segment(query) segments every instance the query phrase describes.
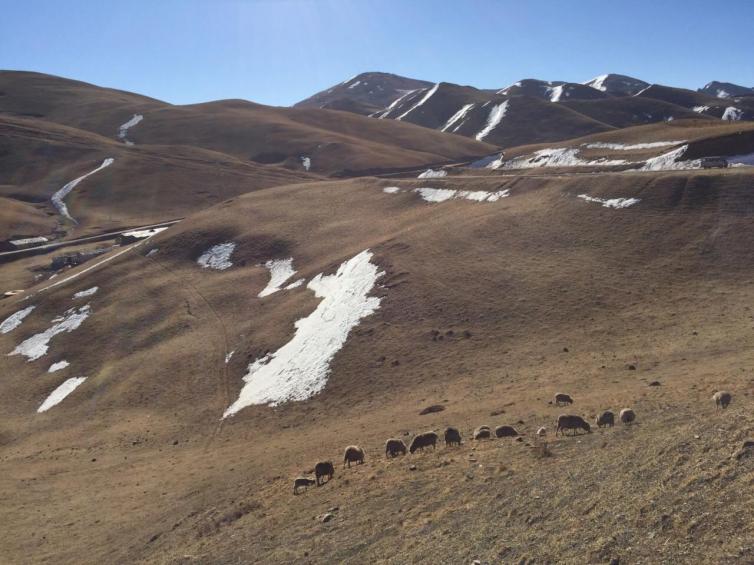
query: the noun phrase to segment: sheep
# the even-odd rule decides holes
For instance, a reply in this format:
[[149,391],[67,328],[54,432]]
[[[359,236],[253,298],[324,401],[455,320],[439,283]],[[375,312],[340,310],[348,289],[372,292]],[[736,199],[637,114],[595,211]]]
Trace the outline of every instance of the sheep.
[[596,425],[601,428],[604,427],[610,427],[614,426],[614,420],[615,420],[613,411],[606,410],[599,415],[598,415],[595,421]]
[[426,432],[416,435],[412,440],[408,451],[412,454],[419,449],[423,451],[425,447],[432,446],[434,451],[436,444],[438,440],[438,436],[435,432],[429,431],[431,432]]
[[444,434],[444,438],[446,446],[455,445],[461,446],[461,435],[459,430],[453,427],[447,427]]
[[544,427],[540,427],[536,432],[536,434],[538,437],[542,437],[546,436],[547,432],[547,428],[543,426]]
[[351,463],[355,462],[359,464],[364,464],[364,453],[363,449],[355,445],[351,445],[346,448],[344,452],[344,461],[343,465],[345,468],[346,464],[350,468]]
[[499,438],[504,437],[515,437],[520,434],[511,426],[507,425],[503,425],[495,428],[495,436]]
[[302,487],[306,489],[310,486],[316,484],[316,480],[306,477],[297,477],[294,481],[293,494],[297,496],[299,487]]
[[571,396],[567,394],[563,393],[556,393],[554,399],[555,397],[555,404],[558,406],[563,406],[573,404],[573,400]]
[[475,440],[484,439],[489,439],[493,436],[491,430],[489,426],[484,425],[475,429],[473,433],[473,437]]
[[717,408],[722,409],[726,409],[730,403],[732,399],[732,393],[725,391],[719,391],[714,394],[712,398],[715,402]]
[[334,467],[331,461],[325,461],[323,462],[318,462],[315,466],[315,472],[317,487],[324,483],[324,481],[320,482],[320,479],[327,476],[328,480],[331,480],[334,474]]
[[557,436],[559,432],[564,436],[567,430],[574,430],[574,436],[579,429],[584,429],[587,433],[591,433],[590,425],[580,416],[576,415],[567,415],[563,414],[558,417],[556,431],[555,435]]
[[625,408],[620,411],[620,419],[623,424],[628,425],[634,422],[636,418],[636,414],[633,410],[629,408]]
[[407,450],[405,443],[400,439],[391,438],[386,441],[385,448],[386,457],[395,457],[400,454],[406,456]]

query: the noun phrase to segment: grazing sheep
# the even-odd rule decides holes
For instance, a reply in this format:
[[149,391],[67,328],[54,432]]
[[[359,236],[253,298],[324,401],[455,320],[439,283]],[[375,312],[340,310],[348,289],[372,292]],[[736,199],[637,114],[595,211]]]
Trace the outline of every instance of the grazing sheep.
[[324,462],[318,462],[315,466],[315,471],[316,481],[317,487],[324,483],[324,481],[320,482],[320,479],[326,476],[328,479],[328,481],[331,480],[334,474],[334,467],[331,461],[326,461]]
[[623,424],[628,425],[634,422],[636,418],[636,414],[633,410],[629,408],[625,408],[620,411],[620,419]]
[[459,430],[453,427],[447,427],[444,434],[444,438],[446,446],[455,445],[461,446],[461,435]]
[[430,431],[416,435],[412,440],[408,451],[412,454],[419,449],[423,451],[425,447],[432,446],[434,451],[436,444],[438,440],[438,435],[434,432]]
[[726,409],[730,403],[732,399],[732,393],[725,391],[719,391],[714,394],[712,398],[715,402],[717,408]]
[[344,454],[344,461],[343,465],[345,468],[346,464],[350,468],[351,463],[354,462],[359,464],[363,464],[364,460],[364,453],[363,449],[355,445],[351,445],[346,448]]
[[400,454],[405,456],[407,452],[406,444],[400,439],[392,438],[386,441],[385,448],[386,457],[395,457]]
[[302,487],[307,490],[309,486],[316,484],[316,480],[306,477],[297,477],[294,481],[293,494],[297,496],[299,487]]
[[481,426],[475,429],[473,433],[473,438],[476,440],[485,439],[489,439],[492,437],[492,433],[490,427],[485,425],[486,426]]
[[556,432],[555,435],[557,436],[559,432],[564,436],[567,430],[573,430],[575,436],[579,429],[584,429],[587,433],[591,433],[590,425],[580,416],[576,415],[559,415],[557,422]]
[[543,426],[544,427],[540,427],[536,432],[536,434],[538,437],[542,437],[546,436],[547,432],[547,428]]
[[563,393],[555,393],[555,404],[558,406],[563,406],[573,404],[573,400],[571,396],[567,394]]
[[512,426],[506,425],[502,425],[495,428],[495,436],[499,438],[506,437],[515,437],[520,435]]
[[596,422],[597,426],[601,428],[606,426],[610,427],[614,426],[614,420],[615,420],[613,411],[606,410],[596,417]]

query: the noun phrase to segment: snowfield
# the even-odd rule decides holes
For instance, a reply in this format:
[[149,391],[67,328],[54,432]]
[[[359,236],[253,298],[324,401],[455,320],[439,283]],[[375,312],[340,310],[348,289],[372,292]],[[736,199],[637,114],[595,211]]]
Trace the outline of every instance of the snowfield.
[[416,89],[404,91],[404,93],[392,102],[384,111],[379,114],[378,119],[383,119],[396,107],[405,99],[412,94],[416,92]]
[[480,132],[476,134],[475,138],[477,141],[481,141],[492,131],[498,126],[507,112],[508,108],[508,99],[502,103],[493,106],[488,115],[487,122],[484,128]]
[[738,121],[742,120],[743,115],[743,111],[738,108],[730,106],[726,108],[723,114],[721,119],[725,121]]
[[216,270],[224,270],[229,268],[234,264],[229,260],[236,246],[235,242],[228,242],[215,245],[202,254],[196,261],[203,268],[210,268]]
[[551,102],[558,102],[562,99],[564,89],[564,85],[560,85],[555,87],[548,87],[546,93],[549,98]]
[[297,272],[293,267],[293,258],[276,260],[270,260],[265,263],[265,267],[270,271],[270,279],[267,285],[258,295],[258,297],[265,297],[281,290],[283,284]]
[[69,366],[70,364],[66,360],[62,360],[54,363],[49,367],[48,372],[51,373],[61,370]]
[[110,165],[114,162],[114,158],[106,158],[99,167],[90,172],[71,181],[55,192],[51,198],[53,204],[60,214],[75,223],[77,222],[70,214],[64,202],[64,198],[83,180]]
[[78,292],[73,295],[73,299],[76,299],[91,296],[95,294],[98,291],[99,287],[95,286],[88,289],[81,291]]
[[408,110],[396,118],[397,120],[401,120],[409,114],[421,106],[434,95],[439,87],[439,83],[437,83],[426,93],[418,103],[413,106]]
[[311,164],[311,158],[307,156],[302,156],[300,157],[302,164],[302,165],[307,172],[310,170]]
[[49,395],[39,407],[37,410],[38,414],[44,412],[58,404],[74,391],[74,390],[86,380],[86,377],[74,377],[66,380]]
[[383,188],[383,192],[390,194],[392,194],[400,192],[400,187],[395,186],[391,186],[389,187],[385,187]]
[[156,228],[147,229],[141,230],[136,230],[125,232],[121,235],[135,238],[144,239],[151,237],[169,228],[165,227],[158,227]]
[[585,194],[581,194],[576,196],[589,202],[599,203],[604,207],[609,208],[620,209],[629,207],[640,202],[640,199],[632,198],[625,198],[603,199],[589,196]]
[[28,361],[33,361],[45,355],[48,350],[50,340],[55,336],[61,333],[66,332],[70,333],[76,329],[88,318],[91,313],[90,305],[87,304],[79,308],[73,308],[68,310],[61,316],[54,319],[52,326],[43,332],[32,336],[21,343],[8,356],[21,355],[27,357]]
[[653,158],[647,160],[640,170],[645,171],[695,169],[701,167],[701,160],[696,160],[682,161],[680,160],[688,148],[687,144],[679,148]]
[[423,172],[419,174],[417,178],[423,179],[426,178],[440,178],[445,177],[449,174],[444,170],[438,170],[428,169]]
[[14,313],[4,320],[0,325],[0,333],[6,334],[17,328],[30,313],[34,310],[36,306],[32,305]]
[[296,333],[292,339],[275,352],[251,363],[243,379],[245,383],[237,400],[225,411],[223,418],[231,416],[247,406],[258,404],[278,405],[285,402],[304,400],[321,391],[325,386],[330,370],[330,362],[345,343],[350,332],[364,318],[375,312],[379,307],[382,298],[368,296],[378,280],[383,274],[371,261],[372,253],[368,249],[341,264],[336,273],[332,275],[319,274],[308,283],[307,288],[313,291],[322,300],[312,314],[295,322]]
[[604,92],[608,89],[604,86],[604,82],[608,77],[607,73],[596,77],[582,84],[586,85]]
[[618,143],[597,142],[585,144],[584,147],[592,149],[599,149],[622,150],[628,151],[633,150],[649,149],[658,148],[682,144],[686,141],[659,141],[657,142],[652,142],[632,144],[627,145]]
[[119,126],[118,131],[118,138],[122,140],[125,144],[131,146],[135,144],[127,139],[127,132],[130,128],[135,126],[143,120],[143,115],[138,114],[134,114],[131,119]]
[[[442,133],[446,131],[457,123],[461,122],[468,113],[474,106],[474,102],[463,106],[451,117],[441,129]],[[452,131],[455,131],[459,128],[457,128]]]
[[[426,187],[415,188],[410,190],[419,194],[423,200],[432,203],[438,203],[453,199],[462,199],[480,202],[495,202],[510,195],[509,189],[494,192],[482,191],[463,191],[454,189],[450,189]],[[400,187],[387,187],[382,190],[391,193],[396,193],[400,192]]]
[[601,166],[615,166],[628,164],[628,161],[620,159],[610,159],[602,158],[594,160],[587,160],[583,159],[578,156],[578,149],[572,148],[560,148],[550,149],[548,148],[536,151],[530,156],[525,156],[502,162],[496,161],[487,166],[490,168],[499,168],[501,164],[503,169],[521,169],[545,167]]

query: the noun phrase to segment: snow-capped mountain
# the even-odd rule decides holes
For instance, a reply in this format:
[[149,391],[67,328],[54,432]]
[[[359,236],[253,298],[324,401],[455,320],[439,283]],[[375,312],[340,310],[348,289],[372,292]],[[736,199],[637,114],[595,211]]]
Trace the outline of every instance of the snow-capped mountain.
[[613,96],[633,96],[650,85],[639,79],[624,75],[618,74],[605,74],[596,77],[584,83],[585,85]]

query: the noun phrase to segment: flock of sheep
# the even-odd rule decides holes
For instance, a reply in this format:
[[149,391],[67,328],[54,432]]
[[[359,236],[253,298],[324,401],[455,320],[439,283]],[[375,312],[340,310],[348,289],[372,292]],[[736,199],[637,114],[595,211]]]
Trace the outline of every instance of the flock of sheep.
[[[385,442],[385,456],[389,458],[416,452],[430,446],[435,449],[440,437],[433,431],[427,431],[413,437],[408,448],[402,439],[390,438]],[[315,478],[301,476],[294,479],[293,495],[298,494],[300,489],[315,485],[319,486],[334,476],[334,464],[330,461],[319,461],[314,468]],[[555,435],[566,435],[567,430],[572,430],[575,436],[581,429],[591,434],[591,426],[585,419],[577,415],[563,414],[558,417]],[[352,463],[363,464],[365,456],[363,448],[352,445],[345,448],[343,463],[344,467],[350,467]],[[444,433],[445,446],[461,446],[461,433],[456,427],[447,427]],[[605,410],[595,418],[595,422],[598,427],[613,427],[616,415],[610,410]],[[731,392],[719,391],[712,396],[717,408],[726,409],[732,399]],[[495,437],[516,437],[520,435],[513,426],[503,425],[494,429]],[[488,426],[480,426],[473,431],[473,440],[491,439],[494,431]],[[632,408],[623,408],[619,414],[619,419],[625,425],[631,425],[636,419],[636,414]],[[556,406],[565,406],[573,404],[573,397],[564,393],[557,393],[554,398]],[[540,427],[535,434],[539,437],[545,437],[547,432],[546,427]]]

